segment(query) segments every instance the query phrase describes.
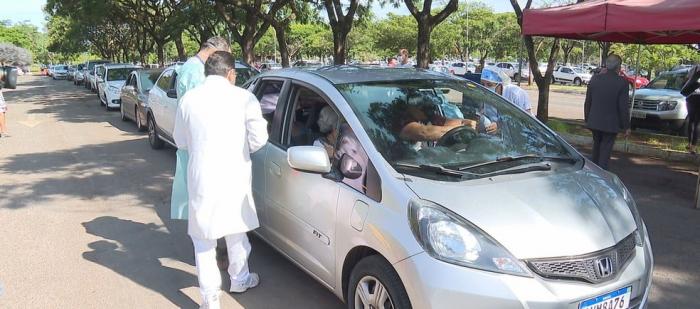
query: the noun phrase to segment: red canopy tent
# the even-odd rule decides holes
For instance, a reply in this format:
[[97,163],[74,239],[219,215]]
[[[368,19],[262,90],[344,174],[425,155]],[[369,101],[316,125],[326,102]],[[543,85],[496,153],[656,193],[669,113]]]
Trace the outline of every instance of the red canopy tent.
[[691,44],[700,43],[700,0],[591,0],[576,4],[558,7],[523,10],[523,35],[556,37],[580,40],[590,40],[610,42],[650,44]]
[[[522,35],[555,37],[579,40],[589,40],[611,42],[645,44],[700,44],[700,0],[587,0],[580,3],[565,6],[537,9],[527,9],[523,11]],[[695,208],[700,208],[700,178],[699,176],[696,190],[695,201]],[[636,69],[639,67],[639,59],[641,48],[638,48]],[[635,96],[635,87],[633,87],[632,101]]]

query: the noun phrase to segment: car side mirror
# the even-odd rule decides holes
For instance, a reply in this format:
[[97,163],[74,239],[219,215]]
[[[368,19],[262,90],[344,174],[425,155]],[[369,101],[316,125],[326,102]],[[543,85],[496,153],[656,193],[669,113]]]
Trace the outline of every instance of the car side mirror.
[[331,171],[331,164],[327,153],[324,148],[315,146],[295,146],[288,149],[287,154],[287,160],[290,167],[297,170],[315,173],[327,173]]
[[346,178],[352,179],[356,179],[360,177],[363,173],[363,169],[361,165],[354,159],[350,155],[345,154],[341,157],[339,169],[342,175]]
[[177,99],[177,93],[175,89],[171,89],[167,91],[166,95],[170,98]]

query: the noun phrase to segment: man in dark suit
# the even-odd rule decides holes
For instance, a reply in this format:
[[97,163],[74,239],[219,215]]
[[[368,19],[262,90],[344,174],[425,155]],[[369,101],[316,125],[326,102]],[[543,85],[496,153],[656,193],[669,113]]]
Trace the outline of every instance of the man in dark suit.
[[607,70],[603,73],[594,76],[588,86],[585,102],[585,120],[587,127],[593,132],[593,148],[592,161],[604,169],[608,170],[608,164],[617,134],[623,131],[628,137],[630,130],[629,83],[619,75],[622,61],[619,56],[613,54],[608,57],[605,62]]

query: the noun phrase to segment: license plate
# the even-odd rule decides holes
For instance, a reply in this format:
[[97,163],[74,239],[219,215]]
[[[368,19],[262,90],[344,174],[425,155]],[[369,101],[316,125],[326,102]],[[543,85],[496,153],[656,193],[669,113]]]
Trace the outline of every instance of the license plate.
[[632,113],[632,117],[635,118],[639,118],[643,119],[646,118],[646,113],[641,112],[637,112],[633,111]]
[[631,298],[632,287],[629,286],[604,295],[581,302],[578,309],[628,309]]

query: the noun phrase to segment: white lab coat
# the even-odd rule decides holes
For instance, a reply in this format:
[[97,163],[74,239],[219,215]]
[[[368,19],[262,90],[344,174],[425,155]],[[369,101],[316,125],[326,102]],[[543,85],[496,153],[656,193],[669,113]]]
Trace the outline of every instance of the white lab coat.
[[259,223],[252,195],[251,180],[252,176],[250,154],[262,148],[268,139],[266,120],[262,116],[258,100],[250,92],[234,86],[226,79],[220,76],[208,76],[204,83],[187,92],[179,105],[175,122],[173,135],[177,148],[189,151],[189,163],[187,171],[188,204],[188,234],[199,239],[217,239],[227,235],[249,231],[258,227]]

